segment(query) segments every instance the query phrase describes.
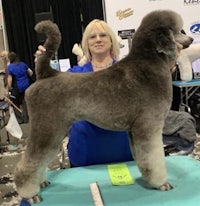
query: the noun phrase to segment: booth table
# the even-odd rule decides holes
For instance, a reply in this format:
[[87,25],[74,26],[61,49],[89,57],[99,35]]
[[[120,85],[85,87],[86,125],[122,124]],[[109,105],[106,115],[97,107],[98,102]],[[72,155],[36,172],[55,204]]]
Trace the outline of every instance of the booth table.
[[179,110],[184,112],[186,107],[189,113],[191,110],[188,103],[189,100],[195,92],[199,89],[200,85],[200,79],[193,79],[193,80],[185,82],[183,81],[173,81],[173,85],[180,88],[180,103]]
[[131,175],[134,180],[134,184],[123,186],[112,186],[108,172],[107,165],[100,165],[83,167],[52,171],[48,171],[47,174],[48,179],[51,183],[49,187],[41,190],[41,194],[43,198],[42,202],[37,204],[37,206],[94,206],[94,205],[90,189],[90,184],[94,182],[98,182],[104,204],[104,206],[170,206],[196,206],[200,204],[200,161],[196,160],[188,156],[168,156],[166,159],[166,164],[168,172],[168,179],[174,188],[169,191],[161,191],[145,187],[146,184],[141,177],[141,175],[134,161],[126,162]]

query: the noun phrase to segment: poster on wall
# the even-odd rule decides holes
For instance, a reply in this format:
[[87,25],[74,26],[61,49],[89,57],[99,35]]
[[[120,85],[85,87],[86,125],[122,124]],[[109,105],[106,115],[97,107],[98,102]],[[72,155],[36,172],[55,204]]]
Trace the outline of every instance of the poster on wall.
[[167,9],[174,10],[182,16],[184,23],[183,28],[185,32],[196,40],[200,39],[200,1],[188,0],[115,0],[115,3],[111,0],[104,0],[104,7],[105,21],[109,24],[116,34],[120,36],[122,40],[121,39],[120,45],[122,45],[120,51],[120,58],[126,56],[129,51],[131,42],[131,36],[127,34],[134,35],[134,31],[137,29],[140,24],[143,17],[148,13],[154,10],[163,9]]

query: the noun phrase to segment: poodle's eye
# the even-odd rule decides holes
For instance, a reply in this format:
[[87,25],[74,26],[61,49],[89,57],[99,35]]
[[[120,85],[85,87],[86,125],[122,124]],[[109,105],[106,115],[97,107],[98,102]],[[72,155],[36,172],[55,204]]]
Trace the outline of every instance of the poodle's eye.
[[186,36],[186,32],[182,29],[180,32],[181,34],[185,34]]

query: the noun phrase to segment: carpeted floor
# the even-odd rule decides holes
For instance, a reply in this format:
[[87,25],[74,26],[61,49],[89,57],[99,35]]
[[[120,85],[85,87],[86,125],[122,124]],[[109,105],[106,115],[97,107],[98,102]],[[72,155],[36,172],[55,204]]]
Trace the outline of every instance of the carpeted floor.
[[13,169],[16,163],[20,159],[22,152],[17,151],[15,151],[10,152],[5,152],[1,158],[0,160],[1,170],[0,187],[0,205],[5,206],[18,206],[20,198],[19,199],[18,195],[15,190],[15,186],[13,180]]
[[16,164],[19,160],[25,148],[25,140],[27,136],[28,126],[28,124],[22,124],[21,127],[23,131],[23,136],[21,140],[19,140],[9,135],[10,139],[10,140],[9,144],[7,141],[7,137],[5,128],[4,127],[0,132],[1,138],[1,142],[0,165],[0,205],[5,206],[15,206],[19,205],[19,199],[17,194],[15,190],[15,187],[13,181],[13,168],[14,170]]
[[[23,124],[19,125],[21,126],[23,132],[23,136],[21,140],[19,140],[15,138],[10,135],[10,143],[7,143],[7,138],[5,128],[4,128],[0,131],[1,139],[1,145],[0,150],[1,148],[0,157],[0,205],[3,206],[19,206],[20,198],[17,193],[15,189],[15,186],[13,180],[13,171],[17,162],[18,162],[26,148],[25,144],[28,132],[28,124]],[[49,165],[49,170],[55,170],[57,169],[69,167],[69,165],[66,153],[65,154],[65,159],[62,159],[62,153],[59,153],[56,159],[53,161],[51,165]],[[67,138],[63,143],[63,148],[66,148],[67,140]]]

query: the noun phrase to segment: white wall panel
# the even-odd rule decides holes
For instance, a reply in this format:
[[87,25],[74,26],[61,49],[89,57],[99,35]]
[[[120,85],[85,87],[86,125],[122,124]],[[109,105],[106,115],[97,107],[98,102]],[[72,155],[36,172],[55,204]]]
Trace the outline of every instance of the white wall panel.
[[[142,0],[104,0],[105,13],[105,17],[107,22],[117,34],[121,30],[126,30],[137,29],[143,17],[144,16],[151,11],[159,9],[170,9],[175,11],[181,15],[184,21],[184,25],[183,29],[187,32],[186,33],[194,38],[200,38],[200,0]],[[127,39],[121,41],[126,46],[121,49],[121,58],[127,54],[129,45]]]

